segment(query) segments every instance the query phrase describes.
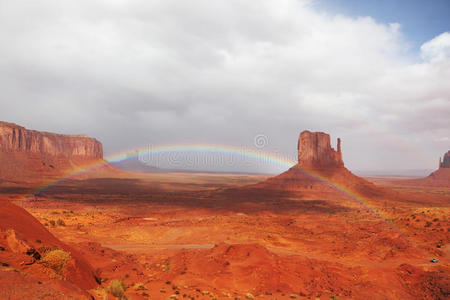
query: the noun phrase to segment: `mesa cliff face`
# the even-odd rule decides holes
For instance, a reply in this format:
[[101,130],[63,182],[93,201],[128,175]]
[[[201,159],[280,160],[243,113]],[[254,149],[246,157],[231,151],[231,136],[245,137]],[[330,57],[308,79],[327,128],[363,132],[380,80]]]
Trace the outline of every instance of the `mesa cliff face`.
[[75,170],[85,169],[93,165],[105,164],[110,170],[111,168],[103,159],[103,155],[102,144],[95,139],[84,135],[69,135],[59,134],[29,130],[21,126],[14,124],[0,121],[0,185],[3,182],[27,182],[31,183],[41,181],[45,181],[50,178],[65,176],[72,173]]
[[439,168],[450,168],[450,149],[444,156],[443,161],[440,160]]
[[322,132],[318,132],[302,131],[298,140],[298,163],[285,172],[277,176],[270,178],[263,182],[254,185],[251,187],[259,190],[270,196],[270,191],[275,191],[278,196],[280,192],[289,193],[295,195],[302,194],[304,198],[323,198],[326,193],[333,194],[326,197],[337,198],[343,193],[342,190],[351,191],[355,194],[362,195],[369,197],[378,197],[384,192],[373,184],[353,174],[345,167],[342,159],[341,144],[340,139],[337,139],[337,150],[332,148],[330,142],[330,135]]
[[68,158],[75,157],[89,159],[102,159],[103,155],[102,144],[95,139],[82,135],[66,135],[30,130],[12,123],[0,122],[0,152],[7,152],[38,153],[45,156],[65,157]]
[[324,168],[333,167],[341,167],[345,165],[342,160],[342,156],[339,137],[337,140],[337,151],[332,148],[330,142],[330,135],[322,132],[316,132],[304,131],[299,135],[298,146],[298,164],[302,167]]

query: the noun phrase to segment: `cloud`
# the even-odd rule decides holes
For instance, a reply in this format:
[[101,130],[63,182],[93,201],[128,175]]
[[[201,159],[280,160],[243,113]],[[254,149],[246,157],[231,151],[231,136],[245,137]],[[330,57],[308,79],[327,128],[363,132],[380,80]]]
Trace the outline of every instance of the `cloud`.
[[421,47],[421,53],[423,58],[428,61],[439,62],[443,61],[447,61],[450,57],[450,32],[444,32],[431,40],[425,43]]
[[266,150],[292,154],[295,150],[297,134],[304,129],[325,131],[342,138],[345,161],[352,168],[360,169],[381,168],[426,168],[435,164],[436,156],[447,150],[436,139],[449,135],[450,79],[449,33],[443,33],[421,46],[419,60],[413,56],[399,23],[383,24],[372,18],[332,15],[316,10],[313,1],[282,0],[278,1],[206,0],[180,1],[171,0],[149,1],[41,1],[0,1],[0,83],[3,95],[0,104],[0,119],[14,122],[36,129],[70,133],[86,133],[101,139],[108,154],[152,143],[212,143],[251,147],[255,135],[262,133],[271,139]]

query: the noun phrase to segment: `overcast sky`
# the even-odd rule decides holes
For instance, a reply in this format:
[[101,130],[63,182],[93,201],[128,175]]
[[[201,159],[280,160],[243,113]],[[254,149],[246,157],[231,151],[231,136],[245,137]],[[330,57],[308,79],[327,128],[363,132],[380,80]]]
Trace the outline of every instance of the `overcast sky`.
[[[341,137],[345,164],[352,170],[435,169],[439,157],[450,148],[450,27],[442,31],[445,21],[425,32],[434,34],[418,45],[411,23],[406,29],[401,22],[405,12],[388,22],[377,13],[370,17],[370,11],[328,8],[326,1],[264,0],[160,0],[18,1],[0,0],[0,120],[13,122],[28,128],[63,133],[83,133],[100,139],[107,155],[149,145],[194,144],[200,143],[229,145],[236,147],[254,147],[255,136],[265,135],[264,151],[295,155],[298,134],[305,129],[330,132],[334,145],[336,137]],[[436,6],[436,12],[448,22],[450,15],[442,15],[442,7]],[[434,1],[423,1],[430,8]],[[236,170],[246,170],[241,166],[235,166]]]

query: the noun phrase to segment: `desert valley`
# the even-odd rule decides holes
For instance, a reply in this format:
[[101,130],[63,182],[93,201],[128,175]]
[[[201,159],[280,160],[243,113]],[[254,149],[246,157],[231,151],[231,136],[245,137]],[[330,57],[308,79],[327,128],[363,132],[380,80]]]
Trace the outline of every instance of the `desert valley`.
[[211,0],[32,0],[0,0],[0,300],[283,300],[450,300],[450,0]]
[[404,179],[383,177],[363,178],[356,176],[345,167],[339,139],[336,150],[331,147],[329,134],[319,132],[302,131],[298,140],[298,163],[278,176],[260,175],[171,172],[140,173],[121,170],[103,160],[102,143],[87,136],[54,134],[30,130],[11,123],[0,122],[0,192],[2,204],[0,211],[0,299],[365,299],[448,299],[450,291],[450,153],[446,153],[437,170],[425,178]]

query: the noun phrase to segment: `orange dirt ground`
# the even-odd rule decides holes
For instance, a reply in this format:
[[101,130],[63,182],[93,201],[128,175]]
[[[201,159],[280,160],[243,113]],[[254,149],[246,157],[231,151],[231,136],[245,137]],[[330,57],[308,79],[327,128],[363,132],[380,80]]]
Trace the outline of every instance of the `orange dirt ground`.
[[[71,247],[85,263],[79,270],[95,273],[102,284],[96,287],[67,277],[65,281],[44,268],[41,264],[25,265],[21,263],[30,257],[15,255],[8,243],[7,225],[0,227],[2,233],[0,257],[1,299],[25,299],[19,295],[33,295],[40,299],[89,299],[85,289],[96,299],[114,299],[109,286],[114,279],[124,282],[125,295],[131,299],[362,299],[447,299],[450,294],[450,193],[448,188],[403,186],[400,179],[369,178],[373,183],[395,190],[370,198],[349,197],[342,191],[315,189],[309,193],[294,191],[274,192],[254,183],[265,180],[268,176],[212,174],[135,174],[119,172],[112,177],[86,176],[61,182],[30,197],[36,187],[15,185],[1,187],[2,200],[8,200],[24,208],[40,221],[49,232],[40,234],[51,240],[53,235],[61,241],[61,247]],[[29,231],[30,237],[22,237],[38,249],[37,238]],[[430,263],[431,258],[437,258],[439,263]],[[40,238],[40,244],[50,242]]]

